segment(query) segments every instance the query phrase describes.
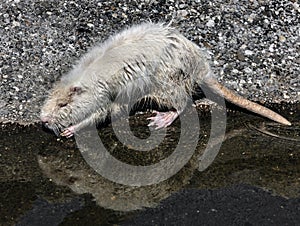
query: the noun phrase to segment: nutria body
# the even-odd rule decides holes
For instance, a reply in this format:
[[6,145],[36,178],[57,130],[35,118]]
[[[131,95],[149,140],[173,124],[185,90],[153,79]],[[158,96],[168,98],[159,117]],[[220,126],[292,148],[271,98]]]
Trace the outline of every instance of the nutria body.
[[123,104],[127,104],[123,97],[133,96],[137,99],[149,96],[156,99],[159,104],[177,109],[166,113],[157,112],[156,116],[151,118],[150,126],[161,128],[170,125],[186,107],[186,99],[191,96],[196,86],[205,85],[218,94],[223,96],[227,100],[239,106],[286,125],[291,125],[288,121],[278,114],[262,106],[241,97],[224,87],[212,76],[210,67],[199,47],[180,34],[176,29],[164,24],[144,23],[125,30],[109,38],[106,42],[91,49],[67,75],[63,76],[61,80],[55,87],[43,107],[41,113],[41,120],[58,135],[61,131],[63,136],[70,137],[81,128],[105,119],[108,113],[117,109]]

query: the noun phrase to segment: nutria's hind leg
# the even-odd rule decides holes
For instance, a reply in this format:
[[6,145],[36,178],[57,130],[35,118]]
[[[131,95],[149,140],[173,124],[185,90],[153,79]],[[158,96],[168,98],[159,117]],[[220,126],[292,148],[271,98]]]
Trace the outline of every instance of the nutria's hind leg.
[[172,111],[164,112],[152,111],[157,114],[156,115],[152,117],[146,118],[152,121],[148,124],[149,128],[151,126],[155,126],[155,129],[158,129],[165,128],[173,123],[173,121],[175,121],[180,114],[181,112],[176,111]]
[[151,120],[148,126],[155,127],[155,129],[158,129],[165,128],[173,123],[183,111],[185,109],[187,101],[188,96],[187,95],[184,88],[177,86],[173,86],[175,87],[171,90],[163,90],[163,92],[158,95],[155,96],[155,100],[156,98],[160,104],[163,105],[175,108],[177,110],[172,110],[165,112],[153,111],[156,115],[147,119]]

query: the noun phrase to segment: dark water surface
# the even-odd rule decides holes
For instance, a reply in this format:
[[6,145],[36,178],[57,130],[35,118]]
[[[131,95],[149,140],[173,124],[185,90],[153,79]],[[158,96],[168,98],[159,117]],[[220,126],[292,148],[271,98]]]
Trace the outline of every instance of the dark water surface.
[[[300,223],[300,127],[299,105],[289,106],[290,112],[283,112],[294,124],[290,127],[282,126],[259,117],[243,113],[229,113],[227,120],[227,129],[226,138],[212,164],[203,171],[199,171],[199,161],[204,151],[209,137],[210,125],[210,118],[208,114],[199,111],[201,129],[198,143],[195,152],[188,162],[177,174],[159,183],[146,186],[131,186],[115,183],[96,173],[83,159],[74,139],[60,139],[42,129],[41,125],[22,126],[13,124],[2,124],[0,132],[0,165],[1,169],[0,180],[1,197],[0,202],[0,225],[103,225],[118,224],[137,225],[182,224],[190,221],[218,225],[220,220],[228,224],[252,224],[257,221],[264,225],[278,222],[289,225]],[[180,122],[178,119],[168,130],[164,141],[151,151],[137,151],[128,143],[119,142],[110,125],[100,128],[99,134],[105,146],[114,157],[130,165],[145,166],[157,163],[171,155],[177,144],[181,133],[187,132],[180,130]],[[146,119],[151,113],[135,115],[129,120],[133,134],[141,138],[147,138],[150,134]],[[184,147],[189,148],[188,141]],[[266,208],[270,212],[263,212]],[[236,213],[242,209],[242,213]]]

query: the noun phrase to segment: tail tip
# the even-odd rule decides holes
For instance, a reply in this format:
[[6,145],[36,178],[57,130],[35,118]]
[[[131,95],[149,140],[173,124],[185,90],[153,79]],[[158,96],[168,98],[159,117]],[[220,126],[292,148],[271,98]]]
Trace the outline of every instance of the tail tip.
[[292,124],[292,123],[288,121],[289,122],[285,125],[291,126]]
[[280,122],[281,123],[285,125],[290,126],[292,125],[292,123],[285,119]]

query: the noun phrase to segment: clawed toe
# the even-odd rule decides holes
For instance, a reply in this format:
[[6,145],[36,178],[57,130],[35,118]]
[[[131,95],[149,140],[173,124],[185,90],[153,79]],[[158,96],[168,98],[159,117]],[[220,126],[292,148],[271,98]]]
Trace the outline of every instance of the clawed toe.
[[65,137],[68,138],[72,137],[73,136],[75,131],[74,130],[74,126],[73,128],[72,126],[68,128],[63,131],[60,135]]
[[154,126],[156,130],[163,128],[165,128],[170,125],[171,125],[174,120],[178,117],[179,113],[176,111],[162,112],[154,111],[152,112],[157,114],[156,115],[152,117],[147,118],[148,120],[152,120],[151,121],[148,125],[149,127]]

